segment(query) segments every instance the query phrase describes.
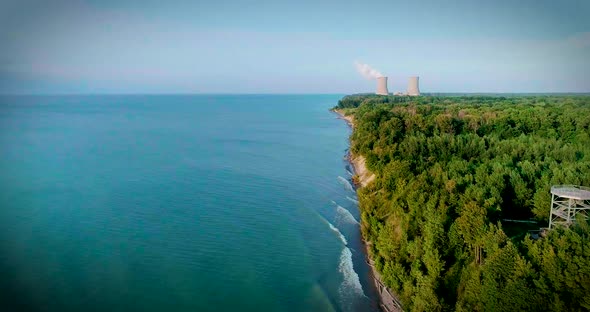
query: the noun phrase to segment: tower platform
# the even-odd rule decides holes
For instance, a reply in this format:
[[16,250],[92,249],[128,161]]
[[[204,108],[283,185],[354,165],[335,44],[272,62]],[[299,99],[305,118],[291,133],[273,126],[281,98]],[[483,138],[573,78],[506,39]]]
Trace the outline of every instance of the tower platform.
[[550,217],[549,222],[549,229],[556,225],[568,227],[578,219],[588,219],[590,215],[590,188],[582,186],[570,185],[557,185],[551,187],[552,200]]

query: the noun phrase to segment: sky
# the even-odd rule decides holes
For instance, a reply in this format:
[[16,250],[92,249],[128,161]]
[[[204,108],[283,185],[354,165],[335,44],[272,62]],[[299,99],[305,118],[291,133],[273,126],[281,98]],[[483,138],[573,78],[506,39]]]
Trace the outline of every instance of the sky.
[[317,1],[299,0],[201,1],[111,0],[93,1],[71,0],[38,1],[24,0],[0,0],[0,93],[20,94],[183,93],[338,93],[343,94],[375,91],[375,81],[366,79],[356,71],[355,62],[366,63],[389,78],[389,92],[406,90],[408,76],[419,76],[421,92],[590,92],[590,0],[456,1]]

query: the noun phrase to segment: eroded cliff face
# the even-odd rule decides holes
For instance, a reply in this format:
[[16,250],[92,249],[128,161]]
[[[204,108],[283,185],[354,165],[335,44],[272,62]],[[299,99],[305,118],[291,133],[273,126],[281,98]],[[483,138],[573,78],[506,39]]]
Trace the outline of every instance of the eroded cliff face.
[[359,187],[364,187],[375,179],[375,174],[369,171],[366,167],[366,162],[365,158],[361,155],[354,155],[350,154],[350,162],[352,163],[355,170],[355,184]]
[[[370,257],[367,249],[367,261],[370,267],[374,283],[379,295],[380,305],[381,309],[386,312],[403,312],[402,306],[398,298],[392,293],[390,289],[383,284],[380,274],[374,266],[374,262]],[[348,156],[349,162],[353,165],[354,171],[353,181],[357,189],[367,186],[370,183],[376,178],[375,174],[368,170],[366,166],[366,160],[364,156],[350,153]],[[348,123],[350,127],[354,129],[355,124],[353,115],[346,116],[341,110],[334,110],[338,115]],[[367,247],[372,242],[364,240]]]

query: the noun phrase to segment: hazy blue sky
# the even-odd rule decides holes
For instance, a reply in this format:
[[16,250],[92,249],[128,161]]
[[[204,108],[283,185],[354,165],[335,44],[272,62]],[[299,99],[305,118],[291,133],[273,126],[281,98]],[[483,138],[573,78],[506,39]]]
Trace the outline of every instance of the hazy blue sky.
[[390,78],[389,91],[405,90],[408,75],[419,75],[422,92],[590,92],[590,1],[553,1],[538,0],[508,1],[295,1],[228,1],[222,0],[200,1],[28,1],[0,0],[0,92],[9,93],[348,93],[374,90],[374,81],[366,80],[355,71],[354,61],[366,62]]

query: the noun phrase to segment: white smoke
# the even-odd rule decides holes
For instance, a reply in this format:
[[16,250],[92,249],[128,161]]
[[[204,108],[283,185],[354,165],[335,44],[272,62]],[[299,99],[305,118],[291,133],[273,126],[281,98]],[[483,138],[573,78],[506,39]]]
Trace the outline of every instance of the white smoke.
[[361,63],[357,61],[355,61],[355,65],[357,70],[361,75],[367,79],[376,79],[383,76],[380,72],[374,69],[367,64]]

